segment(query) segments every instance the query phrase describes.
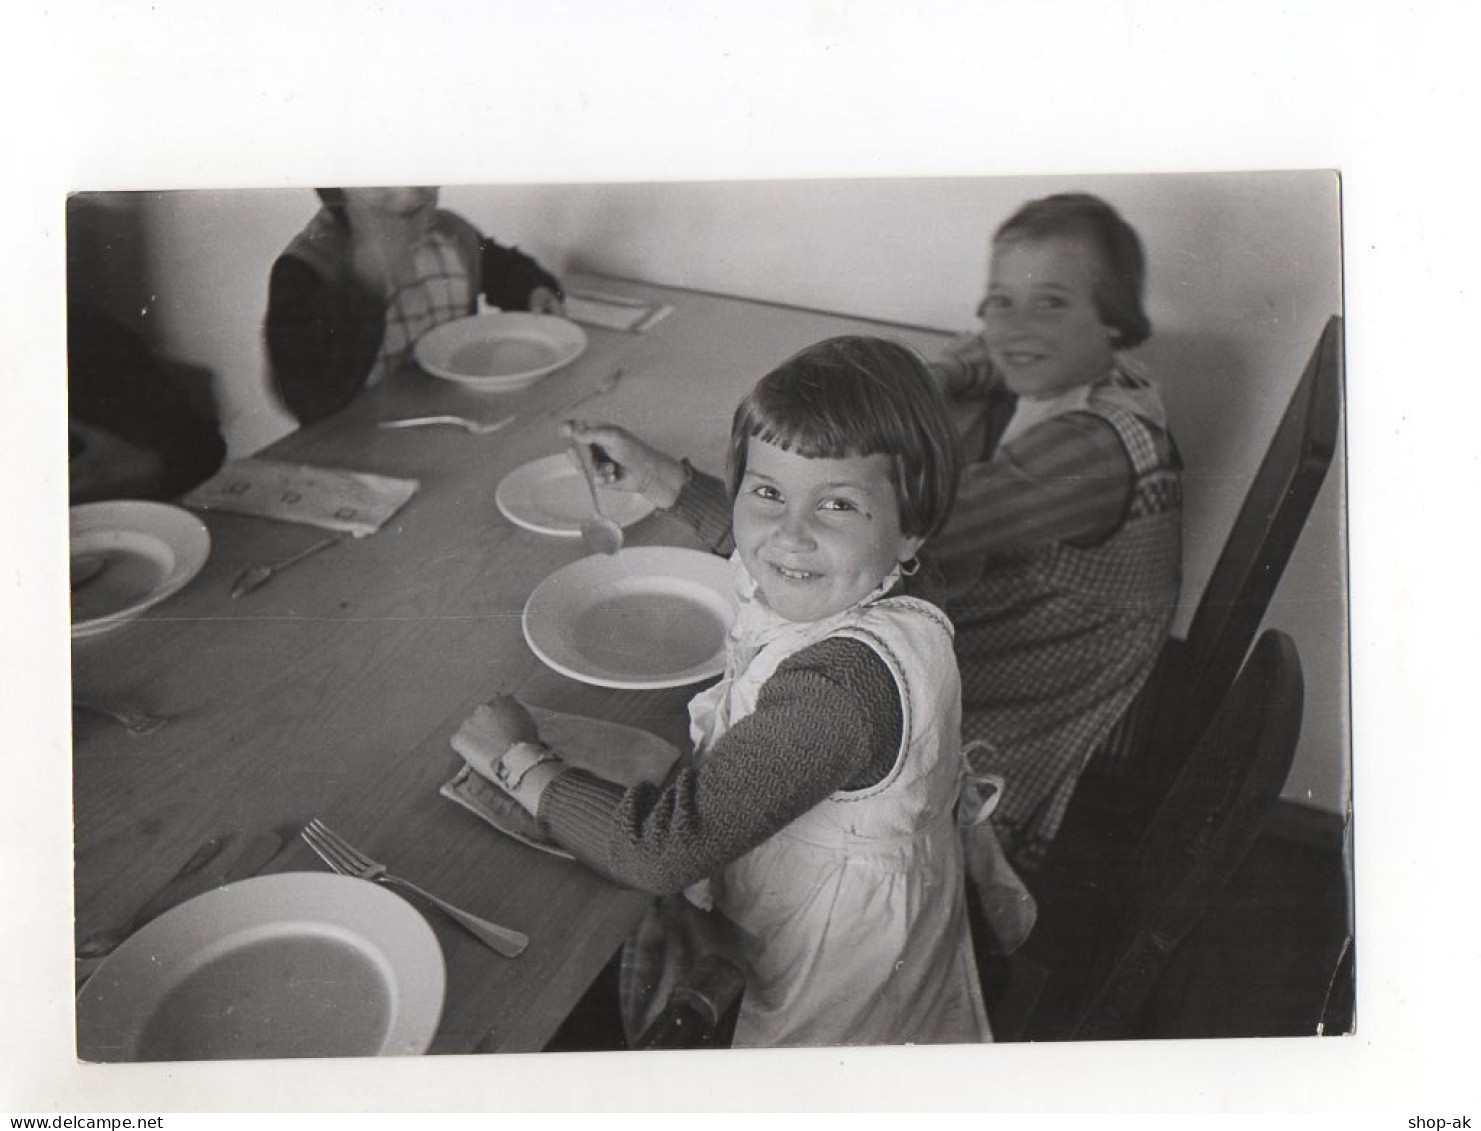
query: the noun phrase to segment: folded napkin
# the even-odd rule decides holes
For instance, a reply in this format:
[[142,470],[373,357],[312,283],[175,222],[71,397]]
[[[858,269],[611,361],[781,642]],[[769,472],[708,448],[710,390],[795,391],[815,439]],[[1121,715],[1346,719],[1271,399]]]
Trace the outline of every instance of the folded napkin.
[[205,510],[219,510],[312,525],[363,537],[377,531],[420,488],[417,480],[390,478],[372,474],[246,457],[226,464],[217,474],[184,497],[185,505]]
[[[543,742],[570,764],[626,786],[661,782],[681,755],[672,745],[644,731],[618,724],[531,707]],[[552,854],[570,858],[570,854],[543,835],[535,821],[505,792],[465,765],[458,774],[439,789],[440,794],[468,809],[511,838]]]
[[592,291],[569,292],[565,300],[566,316],[575,322],[633,333],[643,333],[672,312],[674,308],[667,304],[651,304],[644,301]]

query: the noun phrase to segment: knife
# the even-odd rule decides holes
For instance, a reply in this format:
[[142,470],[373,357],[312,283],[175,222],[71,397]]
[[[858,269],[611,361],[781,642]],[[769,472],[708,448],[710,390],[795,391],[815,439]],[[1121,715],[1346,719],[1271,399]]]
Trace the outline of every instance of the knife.
[[77,949],[77,956],[84,959],[99,958],[109,953],[142,926],[178,903],[211,885],[209,878],[201,878],[200,874],[220,853],[231,839],[230,834],[209,839],[201,844],[176,874],[159,889],[122,925],[96,932],[84,939]]
[[204,842],[175,876],[146,903],[124,927],[96,933],[88,937],[78,949],[75,974],[79,988],[111,952],[136,931],[171,908],[207,890],[257,875],[277,856],[284,843],[283,836],[273,831],[253,836],[223,872],[205,872],[207,866],[217,859],[232,837],[227,835]]
[[264,832],[256,835],[250,839],[223,873],[220,883],[224,885],[259,874],[279,852],[283,844],[283,837],[274,832]]

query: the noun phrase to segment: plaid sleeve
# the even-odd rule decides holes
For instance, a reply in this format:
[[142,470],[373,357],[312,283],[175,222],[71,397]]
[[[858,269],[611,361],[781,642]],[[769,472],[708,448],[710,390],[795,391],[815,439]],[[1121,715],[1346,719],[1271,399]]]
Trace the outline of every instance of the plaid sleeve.
[[1120,527],[1136,488],[1134,468],[1117,432],[1108,422],[1090,413],[1076,412],[1054,417],[1033,427],[997,451],[991,459],[967,467],[947,526],[930,540],[929,549],[937,558],[948,559],[978,554],[1009,554],[1056,542],[1088,545],[1103,540]]

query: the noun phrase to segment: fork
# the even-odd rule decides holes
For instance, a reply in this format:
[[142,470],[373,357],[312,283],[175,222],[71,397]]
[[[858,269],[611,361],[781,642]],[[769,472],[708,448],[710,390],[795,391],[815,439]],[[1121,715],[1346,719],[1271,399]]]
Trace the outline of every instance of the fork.
[[506,426],[515,420],[515,416],[508,416],[496,421],[488,422],[474,420],[461,416],[444,414],[430,416],[394,419],[380,421],[378,427],[392,429],[444,424],[460,427],[475,435],[484,435],[492,433]]
[[335,872],[368,881],[389,884],[413,893],[435,906],[499,954],[513,959],[525,950],[529,941],[526,935],[491,923],[449,904],[412,883],[388,872],[384,865],[368,857],[333,832],[315,817],[303,828],[301,835],[308,844]]

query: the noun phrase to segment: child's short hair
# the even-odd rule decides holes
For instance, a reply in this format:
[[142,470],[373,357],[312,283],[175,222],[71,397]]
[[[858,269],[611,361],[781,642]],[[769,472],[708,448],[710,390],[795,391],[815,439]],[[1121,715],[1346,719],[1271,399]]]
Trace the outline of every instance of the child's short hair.
[[845,336],[829,339],[801,351],[762,378],[740,404],[733,417],[726,478],[733,501],[745,472],[749,439],[755,437],[807,458],[842,458],[886,454],[895,458],[895,484],[902,534],[927,538],[944,523],[955,497],[962,464],[958,439],[942,395],[919,354],[902,344],[874,337]]
[[1143,247],[1136,232],[1109,203],[1088,193],[1065,193],[1034,200],[1020,207],[994,234],[994,245],[1024,240],[1064,237],[1081,238],[1101,259],[1093,284],[1093,292],[1101,320],[1116,332],[1115,346],[1126,350],[1142,343],[1151,336],[1151,324],[1143,306],[1146,268]]
[[337,220],[343,223],[347,223],[346,210],[346,197],[343,188],[335,187],[321,187],[314,190],[324,208]]

